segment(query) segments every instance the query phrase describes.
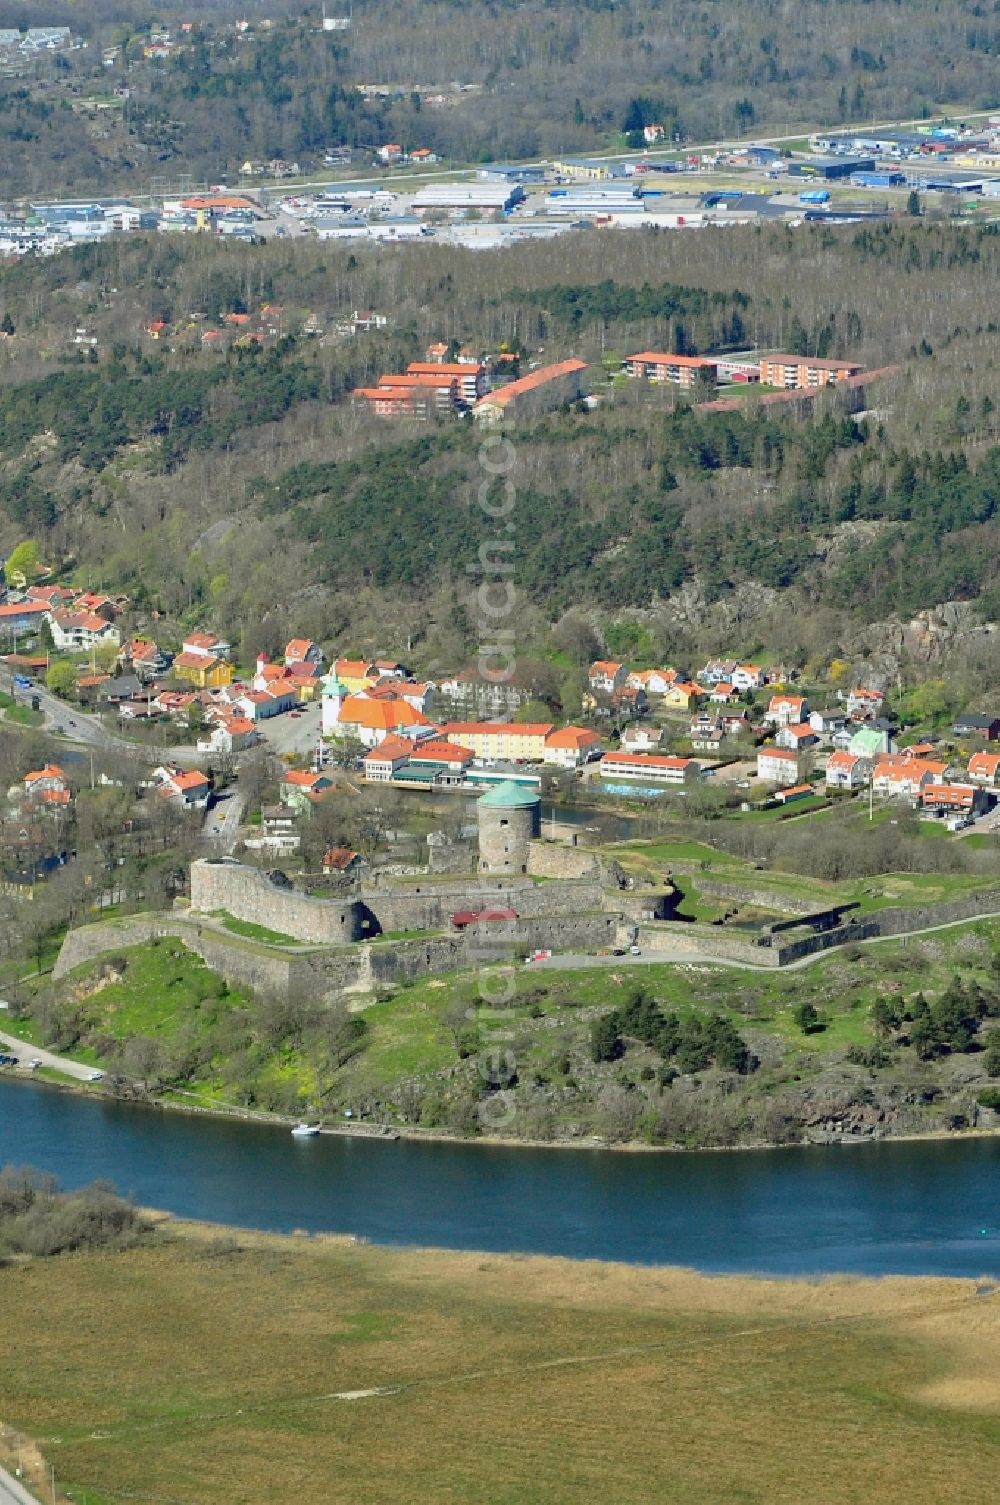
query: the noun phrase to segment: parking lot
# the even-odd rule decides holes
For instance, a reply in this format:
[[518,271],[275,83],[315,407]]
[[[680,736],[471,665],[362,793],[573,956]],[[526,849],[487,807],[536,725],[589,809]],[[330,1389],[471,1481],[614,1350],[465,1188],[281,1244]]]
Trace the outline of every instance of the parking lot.
[[320,736],[321,718],[321,705],[317,702],[261,723],[259,728],[261,736],[277,755],[311,756],[315,751]]

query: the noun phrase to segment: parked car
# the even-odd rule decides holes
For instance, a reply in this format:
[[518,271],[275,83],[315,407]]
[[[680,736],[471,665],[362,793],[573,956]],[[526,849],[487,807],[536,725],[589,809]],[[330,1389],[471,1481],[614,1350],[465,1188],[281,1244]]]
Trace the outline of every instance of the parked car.
[[41,1057],[36,1056],[30,1059],[29,1064],[30,1069],[34,1070],[39,1068],[43,1065],[43,1061]]
[[94,1070],[88,1074],[87,1080],[91,1082],[97,1082],[102,1080],[104,1073],[100,1070]]

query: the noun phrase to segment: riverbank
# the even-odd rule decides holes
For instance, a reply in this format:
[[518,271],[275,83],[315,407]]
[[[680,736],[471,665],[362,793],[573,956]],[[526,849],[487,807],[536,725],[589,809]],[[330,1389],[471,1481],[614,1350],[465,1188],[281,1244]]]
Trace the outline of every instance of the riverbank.
[[[89,1092],[98,1069],[128,1095],[137,1080],[166,1084],[155,1100],[184,1111],[217,1112],[284,1126],[324,1113],[327,1127],[345,1134],[377,1132],[452,1143],[481,1142],[557,1148],[727,1149],[814,1143],[854,1143],[996,1129],[998,1013],[997,922],[985,918],[907,945],[897,940],[816,957],[805,971],[748,973],[688,959],[606,958],[607,967],[541,965],[516,969],[510,1006],[493,1006],[481,997],[481,978],[466,969],[326,1006],[308,997],[294,1010],[230,985],[174,936],[119,950],[86,963],[32,1002],[22,1059],[53,1031],[77,1043],[66,1063]],[[918,1044],[908,1000],[924,1012]]]
[[[756,1152],[833,1147],[857,1148],[887,1143],[958,1143],[971,1140],[1000,1138],[1000,1125],[902,1132],[863,1136],[843,1135],[778,1143],[763,1141],[722,1146],[704,1145],[653,1144],[637,1140],[621,1142],[590,1135],[556,1140],[485,1133],[463,1134],[445,1129],[426,1129],[412,1125],[338,1124],[325,1122],[321,1117],[308,1120],[319,1124],[320,1136],[386,1143],[401,1141],[417,1144],[435,1144],[555,1151],[588,1151],[629,1155],[747,1154]],[[231,1122],[241,1122],[290,1132],[299,1118],[231,1105],[184,1103],[170,1097],[118,1097],[99,1084],[85,1084],[69,1078],[60,1081],[33,1073],[6,1078],[29,1087],[44,1088],[93,1101],[99,1099],[137,1109]]]
[[655,1499],[658,1505],[743,1499],[782,1505],[861,1505],[875,1498],[930,1505],[952,1498],[976,1505],[992,1501],[1000,1407],[1000,1302],[993,1284],[968,1280],[912,1279],[791,1281],[699,1276],[688,1270],[419,1249],[391,1250],[327,1236],[267,1236],[210,1224],[170,1220],[147,1247],[120,1254],[31,1261],[5,1273],[19,1316],[19,1343],[0,1350],[0,1385],[7,1422],[32,1439],[67,1491],[101,1505],[124,1496],[185,1500],[188,1505],[259,1505],[276,1498],[322,1498],[325,1505],[410,1505],[417,1498],[483,1505],[576,1505],[588,1498],[620,1505]]

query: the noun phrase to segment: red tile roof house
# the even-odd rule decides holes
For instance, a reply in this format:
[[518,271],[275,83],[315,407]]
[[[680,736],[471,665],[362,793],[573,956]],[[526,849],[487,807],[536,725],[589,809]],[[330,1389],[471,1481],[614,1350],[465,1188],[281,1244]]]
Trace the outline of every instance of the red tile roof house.
[[804,783],[789,787],[779,788],[775,793],[774,799],[780,804],[784,804],[813,795],[816,791],[811,784]]
[[413,742],[394,734],[386,735],[379,746],[369,749],[362,761],[363,776],[367,782],[390,782],[398,771],[410,758],[413,748]]
[[601,738],[594,732],[586,728],[567,726],[551,732],[545,739],[542,762],[568,769],[573,769],[597,755],[601,747]]
[[285,690],[280,683],[273,689],[256,691],[252,690],[239,696],[235,703],[237,710],[249,720],[256,723],[281,714],[296,707],[298,703],[298,692],[293,686]]
[[303,770],[289,770],[281,777],[279,790],[282,801],[293,809],[306,810],[315,799],[333,788],[333,780],[323,773]]
[[[47,764],[41,769],[30,771],[25,775],[23,781],[25,794],[29,799],[52,803],[68,803],[70,796],[65,771],[57,765]],[[55,801],[50,801],[47,797],[54,795],[59,798]]]
[[105,643],[120,646],[120,634],[118,629],[101,615],[90,611],[76,611],[56,610],[51,615],[50,624],[54,646],[58,649],[85,649]]
[[921,790],[920,799],[922,808],[947,813],[978,815],[986,812],[990,806],[991,798],[986,789],[978,785],[955,784],[939,785],[931,784]]
[[589,684],[592,689],[603,691],[609,694],[625,684],[627,677],[627,670],[625,664],[614,661],[596,661],[590,666],[589,675]]
[[827,763],[825,777],[825,784],[827,791],[836,789],[845,790],[855,790],[861,788],[868,782],[873,766],[871,760],[844,750],[831,753]]
[[322,868],[324,875],[343,874],[350,874],[356,872],[361,866],[361,859],[358,853],[346,847],[336,847],[330,849],[323,855]]
[[0,605],[0,634],[15,634],[37,629],[42,621],[49,620],[50,608],[44,601],[25,601],[20,603]]
[[978,782],[996,787],[1000,784],[1000,754],[983,752],[974,753],[969,759],[968,768],[968,774],[970,778]]
[[801,724],[806,721],[809,713],[809,706],[805,697],[780,691],[772,696],[763,719],[778,725]]
[[775,742],[778,747],[790,748],[794,750],[805,751],[818,745],[819,737],[809,723],[801,724],[786,724],[779,726],[775,738]]
[[185,809],[204,809],[207,805],[211,790],[210,780],[204,774],[196,770],[184,770],[177,768],[160,767],[154,770],[154,777],[160,781],[160,793],[168,798],[176,799]]
[[874,794],[892,799],[906,799],[916,803],[923,789],[930,784],[943,785],[948,766],[941,762],[912,758],[900,758],[898,762],[894,759],[882,759],[873,769],[872,782]]
[[284,662],[286,666],[305,663],[317,665],[323,663],[323,654],[321,649],[314,641],[305,639],[293,639],[286,645],[284,655]]

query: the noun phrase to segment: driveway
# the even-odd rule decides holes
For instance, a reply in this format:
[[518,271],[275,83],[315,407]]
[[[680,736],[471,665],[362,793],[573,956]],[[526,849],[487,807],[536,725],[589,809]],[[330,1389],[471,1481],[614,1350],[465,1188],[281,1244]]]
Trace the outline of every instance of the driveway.
[[95,1068],[66,1058],[40,1047],[31,1044],[11,1034],[0,1031],[0,1044],[8,1051],[16,1055],[23,1068],[27,1068],[28,1062],[35,1059],[40,1060],[42,1065],[59,1071],[65,1075],[81,1081],[89,1080]]

